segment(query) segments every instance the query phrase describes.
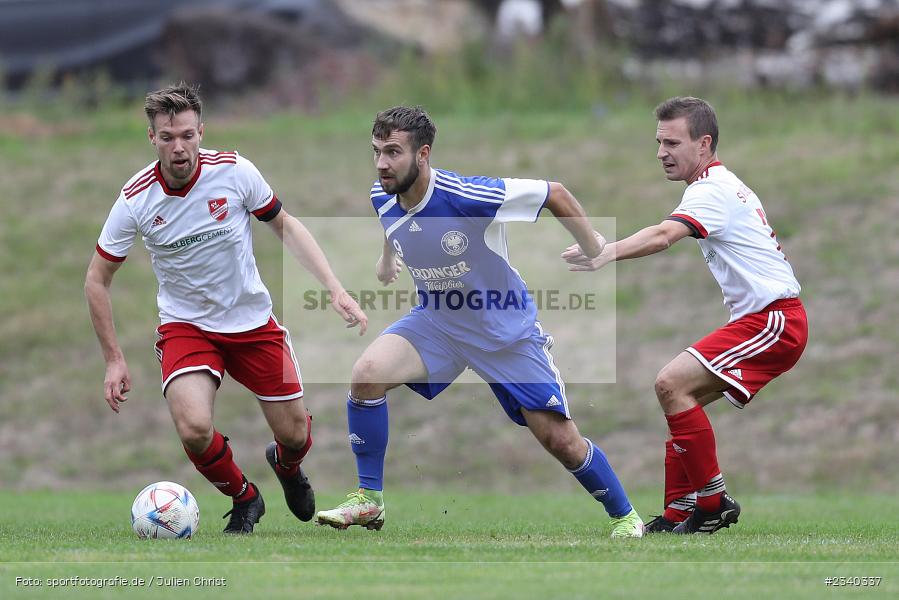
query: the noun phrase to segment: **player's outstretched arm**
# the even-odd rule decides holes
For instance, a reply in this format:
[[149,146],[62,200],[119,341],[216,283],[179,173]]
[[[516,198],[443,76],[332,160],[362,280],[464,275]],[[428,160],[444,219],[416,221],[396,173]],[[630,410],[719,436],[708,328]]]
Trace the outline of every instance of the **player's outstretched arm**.
[[360,326],[360,336],[367,331],[367,317],[357,303],[345,290],[333,272],[322,250],[312,235],[302,223],[282,209],[273,219],[267,222],[274,232],[303,267],[319,280],[329,291],[331,296],[331,306],[346,322],[348,327]]
[[385,286],[389,285],[397,280],[403,266],[401,260],[393,247],[385,236],[382,253],[376,264],[376,275],[379,281]]
[[113,318],[110,293],[110,288],[114,273],[121,267],[121,262],[108,261],[95,252],[88,269],[85,282],[85,293],[93,326],[99,341],[106,365],[106,371],[104,381],[104,398],[114,412],[119,413],[120,403],[127,401],[127,393],[131,388],[131,380],[126,361],[117,339]]
[[582,206],[577,200],[562,184],[555,182],[549,182],[549,194],[545,206],[563,225],[572,235],[575,239],[579,248],[583,248],[584,254],[589,257],[596,257],[600,255],[606,242],[605,238],[594,230]]
[[570,264],[569,269],[573,271],[595,271],[609,263],[619,260],[642,257],[663,251],[681,239],[691,234],[690,229],[682,223],[670,220],[666,220],[659,224],[645,228],[626,238],[607,245],[599,256],[591,257],[584,253],[579,245],[570,246],[562,255],[563,259]]

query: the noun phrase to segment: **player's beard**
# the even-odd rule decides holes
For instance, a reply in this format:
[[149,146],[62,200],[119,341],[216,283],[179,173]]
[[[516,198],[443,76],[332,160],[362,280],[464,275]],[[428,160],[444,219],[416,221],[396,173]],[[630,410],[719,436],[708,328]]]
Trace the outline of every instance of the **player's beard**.
[[188,157],[186,164],[179,167],[174,164],[174,159],[169,160],[167,167],[163,167],[163,174],[168,176],[166,180],[171,179],[171,183],[174,183],[178,187],[182,187],[188,183],[194,171],[195,161]]
[[415,182],[419,176],[420,170],[417,163],[413,162],[405,176],[401,179],[397,178],[392,185],[384,185],[382,180],[382,187],[387,194],[392,194],[399,195],[403,194],[409,190]]

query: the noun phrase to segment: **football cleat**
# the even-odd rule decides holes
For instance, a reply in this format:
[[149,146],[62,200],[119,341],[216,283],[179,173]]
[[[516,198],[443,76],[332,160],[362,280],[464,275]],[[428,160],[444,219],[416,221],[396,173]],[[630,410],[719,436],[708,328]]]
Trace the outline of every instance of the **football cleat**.
[[352,525],[359,525],[370,530],[380,530],[384,524],[385,510],[381,493],[359,488],[357,492],[349,493],[345,501],[334,509],[318,512],[316,516],[316,524],[321,525],[327,525],[339,529],[346,529]]
[[618,518],[612,518],[612,527],[611,538],[639,538],[643,537],[644,529],[644,523],[636,511],[633,509],[627,514]]
[[268,446],[266,450],[266,459],[275,473],[284,491],[285,499],[288,507],[295,516],[302,521],[310,521],[315,513],[315,499],[314,492],[303,470],[299,468],[297,474],[292,476],[282,475],[277,467],[277,443],[273,441]]
[[673,529],[674,534],[711,534],[722,528],[726,528],[733,524],[737,523],[741,510],[740,505],[727,494],[723,492],[719,511],[710,513],[702,511],[697,506],[688,518]]
[[251,500],[243,502],[234,502],[232,509],[223,515],[223,518],[230,516],[229,522],[225,528],[223,533],[232,534],[249,534],[253,532],[255,524],[259,522],[261,518],[265,513],[265,505],[262,496],[255,484],[250,483],[256,491],[256,497]]
[[667,519],[663,515],[658,515],[649,522],[645,524],[644,533],[648,534],[653,533],[669,533],[680,523],[676,523]]

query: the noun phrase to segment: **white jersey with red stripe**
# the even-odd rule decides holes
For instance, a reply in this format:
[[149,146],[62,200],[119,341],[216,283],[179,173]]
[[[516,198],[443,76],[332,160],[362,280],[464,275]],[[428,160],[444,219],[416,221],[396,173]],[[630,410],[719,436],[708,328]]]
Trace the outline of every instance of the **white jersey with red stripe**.
[[801,288],[769,222],[758,196],[738,178],[716,160],[705,170],[700,177],[686,188],[681,203],[668,218],[686,224],[698,242],[710,270],[720,286],[732,321],[745,315],[757,312],[778,299],[798,297]]
[[125,260],[138,233],[142,236],[159,283],[157,299],[161,322],[187,322],[205,330],[224,333],[247,331],[266,324],[272,313],[271,297],[260,277],[253,253],[250,213],[264,222],[274,218],[281,209],[280,202],[255,166],[236,152],[216,152],[200,149],[197,172],[187,185],[175,191],[167,187],[157,161],[149,165],[128,181],[112,208],[97,243],[97,252],[107,260],[118,262]]

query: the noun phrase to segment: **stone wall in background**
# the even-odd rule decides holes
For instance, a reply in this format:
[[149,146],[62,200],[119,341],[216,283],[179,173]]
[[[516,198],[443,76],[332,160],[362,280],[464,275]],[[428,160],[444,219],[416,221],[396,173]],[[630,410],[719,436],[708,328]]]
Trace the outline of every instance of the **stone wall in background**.
[[511,46],[521,37],[538,44],[548,28],[561,25],[579,46],[595,50],[611,45],[626,49],[621,74],[637,83],[674,79],[779,88],[823,85],[853,90],[869,86],[882,91],[899,92],[899,0],[196,0],[188,4],[174,0],[42,0],[0,3],[0,66],[8,88],[19,88],[38,72],[50,70],[56,83],[69,75],[101,68],[116,82],[141,90],[160,78],[182,77],[202,81],[208,92],[243,92],[271,85],[301,99],[301,104],[315,103],[311,89],[334,85],[339,89],[354,77],[373,77],[378,63],[389,66],[399,47],[422,53],[450,53],[473,40],[486,40],[488,46]]

